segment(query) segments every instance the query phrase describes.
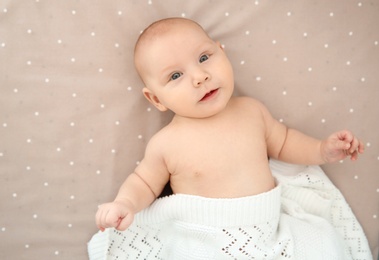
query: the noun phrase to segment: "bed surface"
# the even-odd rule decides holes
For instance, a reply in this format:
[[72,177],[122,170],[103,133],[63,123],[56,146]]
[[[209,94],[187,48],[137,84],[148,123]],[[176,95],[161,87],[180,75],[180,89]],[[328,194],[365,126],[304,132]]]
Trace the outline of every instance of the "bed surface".
[[134,70],[132,57],[135,40],[144,28],[157,19],[174,16],[191,18],[200,23],[212,37],[222,43],[234,67],[236,87],[235,94],[254,97],[265,103],[275,117],[290,126],[321,139],[338,130],[349,129],[365,141],[366,151],[357,162],[346,161],[323,166],[326,173],[343,194],[365,230],[374,254],[378,255],[379,215],[379,25],[379,3],[375,1],[260,1],[242,0],[196,1],[155,0],[133,1],[48,1],[40,0],[14,1],[0,1],[0,174],[1,178],[0,201],[0,259],[87,259],[86,244],[97,230],[94,221],[97,205],[113,199],[121,183],[142,158],[146,144],[152,135],[170,120],[171,113],[160,113],[145,100],[141,93],[142,85]]

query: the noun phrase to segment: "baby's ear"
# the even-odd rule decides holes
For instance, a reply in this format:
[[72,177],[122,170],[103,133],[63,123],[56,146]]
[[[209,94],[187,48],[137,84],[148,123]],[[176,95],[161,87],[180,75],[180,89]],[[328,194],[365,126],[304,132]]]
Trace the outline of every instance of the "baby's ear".
[[149,89],[145,87],[142,91],[146,99],[151,103],[159,110],[163,112],[168,110],[159,100],[157,96]]
[[224,50],[224,48],[222,44],[218,41],[216,41],[217,46],[223,50]]

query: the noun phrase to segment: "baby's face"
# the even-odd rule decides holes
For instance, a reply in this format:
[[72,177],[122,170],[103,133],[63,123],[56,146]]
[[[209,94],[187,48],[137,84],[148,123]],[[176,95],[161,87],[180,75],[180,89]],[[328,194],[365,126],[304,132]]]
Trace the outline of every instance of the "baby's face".
[[140,69],[140,73],[146,85],[144,89],[144,93],[148,100],[154,104],[159,110],[163,111],[168,109],[174,112],[177,116],[195,118],[204,118],[212,116],[223,110],[227,104],[232,94],[234,86],[234,81],[232,67],[223,49],[220,44],[215,42],[208,37],[201,28],[196,25],[189,22],[184,22],[179,25],[172,25],[169,30],[160,34],[154,38],[140,50],[138,63],[141,64]]

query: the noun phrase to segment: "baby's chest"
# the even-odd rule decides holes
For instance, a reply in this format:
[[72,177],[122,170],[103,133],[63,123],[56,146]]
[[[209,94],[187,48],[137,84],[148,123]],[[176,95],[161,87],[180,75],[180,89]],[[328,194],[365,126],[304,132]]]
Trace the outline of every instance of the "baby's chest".
[[172,174],[187,172],[196,174],[202,172],[245,171],[254,167],[261,162],[266,160],[267,156],[266,145],[264,135],[257,133],[245,133],[231,129],[230,132],[209,134],[209,135],[202,134],[190,135],[186,138],[176,142],[175,149],[172,150],[168,166]]

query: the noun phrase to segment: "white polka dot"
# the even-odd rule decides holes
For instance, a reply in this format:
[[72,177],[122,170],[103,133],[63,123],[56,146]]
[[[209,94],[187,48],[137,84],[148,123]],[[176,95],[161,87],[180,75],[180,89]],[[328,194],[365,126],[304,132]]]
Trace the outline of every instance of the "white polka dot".
[[314,69],[311,67],[309,67],[308,70],[310,72]]
[[35,116],[39,116],[40,114],[37,110],[34,114]]
[[132,89],[131,85],[130,87],[129,85],[127,88],[128,91],[131,91]]
[[27,61],[26,64],[30,66],[32,63],[31,61]]
[[33,216],[34,219],[37,219],[38,217],[37,213],[36,215],[35,213]]
[[348,65],[351,65],[351,63],[352,62],[348,61],[347,60],[346,65],[350,66]]
[[60,39],[58,39],[57,42],[58,44],[62,44],[62,40]]
[[121,16],[123,14],[122,11],[118,11],[118,15]]
[[17,197],[17,193],[13,193],[12,195],[14,199],[15,198]]
[[[4,155],[4,153],[0,152],[0,157],[3,157]],[[379,161],[379,156],[378,159]]]
[[29,28],[27,31],[28,34],[31,34],[32,32],[31,28],[30,30]]
[[101,173],[100,169],[99,171],[98,169],[96,172],[97,175],[100,175]]
[[359,80],[361,80],[361,82],[365,82],[367,80],[363,77]]
[[278,42],[276,40],[272,40],[272,44],[276,44]]
[[377,40],[376,42],[375,40],[374,45],[378,45],[379,43]]
[[105,108],[105,105],[103,104],[100,105],[101,108]]
[[353,34],[353,32],[351,30],[349,33],[349,36],[352,36]]
[[55,255],[59,255],[59,251],[55,251],[54,253]]
[[358,4],[358,7],[362,7],[362,3],[360,1]]
[[328,48],[330,46],[328,44],[324,44],[324,48]]
[[115,125],[120,125],[120,123],[121,122],[117,121],[116,120]]
[[18,89],[14,89],[14,91],[13,89],[14,93],[18,93]]
[[7,123],[3,123],[3,126],[4,128],[8,126]]
[[70,126],[74,127],[72,126],[75,126],[75,124],[76,123],[72,122],[71,121]]
[[291,12],[287,12],[287,16],[291,16],[293,14]]
[[225,12],[225,16],[229,16],[229,13],[227,12]]
[[27,143],[31,143],[33,141],[31,139],[27,139],[26,141]]
[[282,93],[283,95],[287,95],[287,91],[283,91]]
[[187,14],[183,13],[182,12],[181,17],[185,18],[183,17],[186,17],[186,15]]
[[113,149],[112,148],[111,153],[115,154],[117,152],[115,151],[117,150]]
[[74,194],[73,196],[72,194],[70,197],[71,200],[74,200],[75,198]]
[[142,135],[138,135],[138,139],[142,139],[143,136]]
[[71,160],[69,163],[70,166],[73,166],[74,164],[73,160],[72,162]]
[[95,32],[91,32],[91,36],[95,36],[97,34]]
[[256,79],[256,81],[261,81],[263,79],[259,76],[257,76]]
[[76,92],[75,94],[74,92],[72,95],[73,98],[76,98],[77,96]]
[[70,223],[68,224],[68,228],[72,228],[73,225]]
[[151,112],[152,109],[149,107],[147,109],[148,112]]
[[6,45],[3,41],[0,46],[3,47],[7,46]]
[[351,107],[349,110],[350,113],[353,113],[354,111],[353,107],[352,109]]
[[3,226],[1,229],[2,232],[5,232],[6,230],[5,226],[4,228]]
[[60,146],[59,148],[58,146],[56,149],[57,152],[60,152],[61,150]]
[[370,141],[369,143],[368,141],[366,144],[366,147],[370,147],[371,145]]
[[104,69],[100,68],[97,70],[101,73],[104,71],[102,70]]
[[332,13],[331,11],[329,14],[330,17],[333,17],[334,15],[333,11]]
[[27,171],[30,171],[31,169],[30,165],[29,167],[28,165],[26,168]]
[[246,62],[242,60],[240,63],[242,65],[246,64],[244,63]]
[[284,62],[287,62],[288,60],[287,56],[286,58],[285,56],[283,59]]
[[308,102],[308,106],[312,106],[314,104],[312,102]]
[[87,142],[92,143],[94,142],[93,139],[88,139],[90,140]]
[[333,91],[337,91],[337,87],[333,87],[332,89]]
[[119,46],[119,43],[115,43],[114,47],[115,46],[117,48],[119,48],[120,44]]
[[25,246],[26,250],[27,249],[30,247],[27,243]]
[[355,180],[359,179],[359,176],[355,175],[354,178]]
[[152,5],[152,1],[150,0],[148,2],[149,5]]
[[5,7],[3,10],[4,13],[7,13],[8,11]]
[[325,123],[327,121],[325,119],[321,119],[321,123]]
[[74,16],[76,14],[76,10],[72,10],[71,12]]
[[259,5],[259,1],[255,1],[255,5]]
[[307,32],[304,32],[303,35],[303,37],[307,37],[308,36]]
[[72,63],[76,62],[76,59],[75,58],[71,58],[71,62],[74,62]]
[[373,215],[373,218],[376,219],[377,219],[377,215]]
[[280,118],[278,121],[281,123],[285,122],[284,121],[284,119]]
[[49,78],[45,78],[45,83],[49,83],[50,81],[50,79]]
[[245,31],[245,35],[249,35],[250,33],[250,31]]
[[44,185],[45,187],[49,186],[48,182],[45,182]]

